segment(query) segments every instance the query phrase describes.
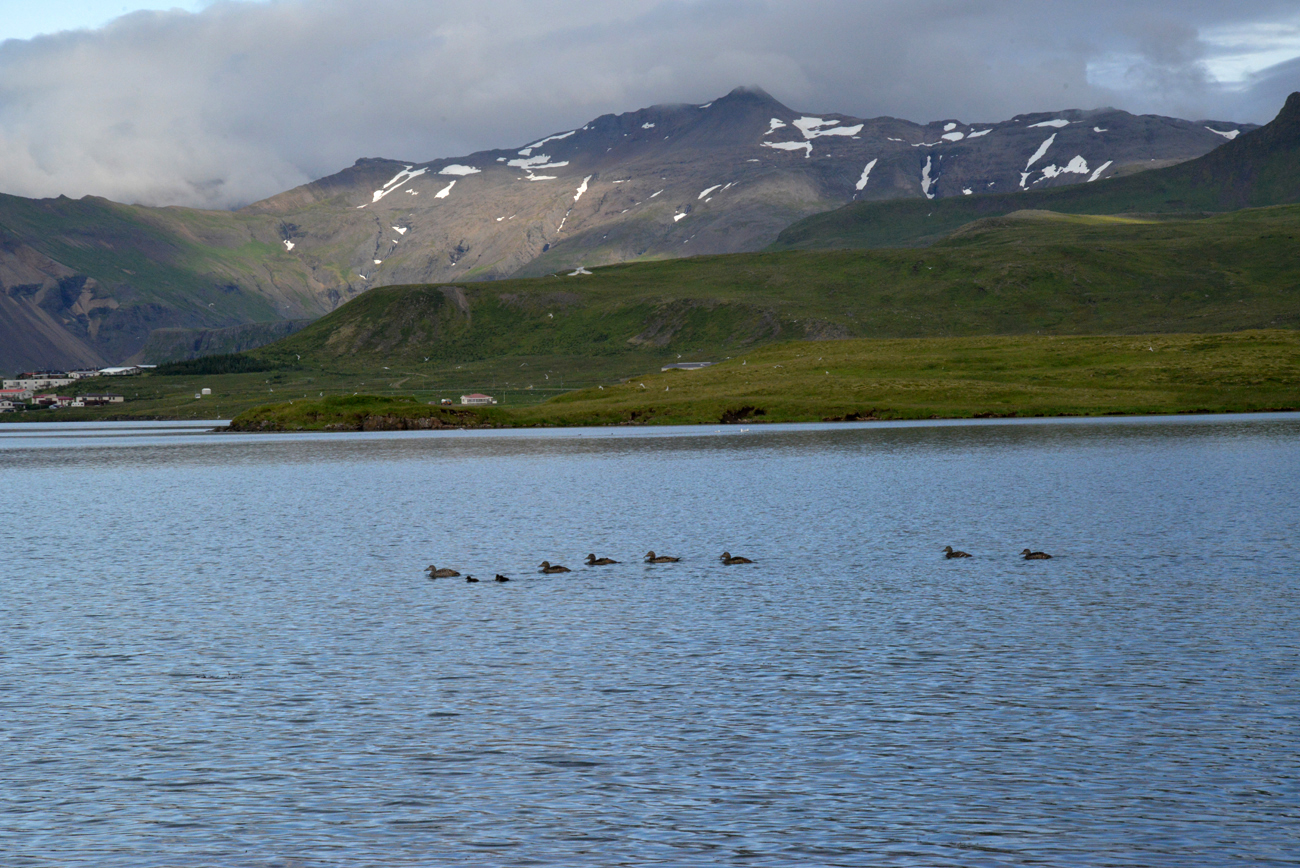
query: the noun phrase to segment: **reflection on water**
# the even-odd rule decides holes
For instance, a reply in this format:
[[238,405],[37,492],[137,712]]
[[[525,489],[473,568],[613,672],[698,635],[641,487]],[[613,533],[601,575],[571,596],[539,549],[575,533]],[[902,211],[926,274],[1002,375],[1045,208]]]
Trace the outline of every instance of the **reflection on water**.
[[[7,865],[1063,865],[1295,864],[1300,845],[1297,532],[1300,416],[1146,420],[334,435],[231,435],[188,426],[0,426],[0,514],[10,545],[0,591],[0,863]],[[422,578],[427,563],[514,580],[506,585]],[[1024,562],[1013,555],[1027,545],[1054,553],[1053,561]],[[624,563],[586,570],[579,563],[589,550]],[[680,564],[643,565],[647,549],[684,557]],[[536,574],[542,558],[575,568],[558,578]],[[722,549],[754,558],[754,566],[721,567]],[[944,562],[948,543],[976,557]]]

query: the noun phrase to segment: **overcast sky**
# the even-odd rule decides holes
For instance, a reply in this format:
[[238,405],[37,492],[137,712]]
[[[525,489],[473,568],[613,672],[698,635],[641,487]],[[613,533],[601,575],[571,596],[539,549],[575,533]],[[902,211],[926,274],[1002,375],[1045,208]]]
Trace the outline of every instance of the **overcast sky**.
[[1199,119],[1268,122],[1300,82],[1300,4],[1293,0],[619,0],[287,0],[162,3],[140,10],[124,0],[0,0],[0,75],[0,191],[27,196],[100,194],[120,201],[222,207],[238,206],[338,170],[364,156],[419,161],[514,145],[582,124],[597,115],[672,102],[703,103],[740,85],[759,85],[796,110],[927,120],[997,121],[1022,112],[1106,106]]

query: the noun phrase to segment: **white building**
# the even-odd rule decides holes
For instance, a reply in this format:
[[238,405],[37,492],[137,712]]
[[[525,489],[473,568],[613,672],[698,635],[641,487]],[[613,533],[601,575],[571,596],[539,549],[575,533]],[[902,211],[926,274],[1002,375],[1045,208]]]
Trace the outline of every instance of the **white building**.
[[72,383],[73,379],[60,372],[36,372],[24,374],[18,378],[2,380],[4,389],[43,389],[58,388]]
[[6,387],[0,391],[0,400],[7,400],[15,402],[31,400],[35,392],[29,388],[12,388]]
[[462,395],[460,399],[461,405],[492,405],[498,402],[490,396],[478,393],[474,393],[467,395]]
[[114,366],[98,370],[99,375],[110,376],[124,376],[135,375],[141,373],[141,367],[137,366]]

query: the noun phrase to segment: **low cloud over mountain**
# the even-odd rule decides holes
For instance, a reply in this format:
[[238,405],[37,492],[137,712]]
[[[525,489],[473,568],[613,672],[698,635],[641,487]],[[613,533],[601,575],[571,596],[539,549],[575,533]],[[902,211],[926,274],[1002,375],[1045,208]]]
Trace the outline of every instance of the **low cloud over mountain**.
[[237,206],[324,175],[367,155],[420,161],[531,140],[598,115],[664,102],[702,102],[739,84],[758,84],[786,103],[868,116],[989,121],[1023,112],[1111,105],[1131,111],[1266,122],[1300,74],[1287,52],[1300,33],[1293,3],[1251,0],[1045,2],[906,0],[765,0],[567,0],[543,4],[513,0],[277,0],[265,3],[218,2],[202,12],[136,12],[103,28],[0,43],[0,191],[29,196],[96,194],[124,201],[221,207]]

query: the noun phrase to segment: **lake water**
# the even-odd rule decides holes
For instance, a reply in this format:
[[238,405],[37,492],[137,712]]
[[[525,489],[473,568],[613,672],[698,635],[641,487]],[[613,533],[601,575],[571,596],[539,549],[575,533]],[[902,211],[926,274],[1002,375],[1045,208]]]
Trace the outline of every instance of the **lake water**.
[[[734,865],[755,866],[1193,866],[1300,865],[1300,416],[342,435],[230,435],[175,424],[0,426],[0,521],[8,544],[0,584],[0,858],[2,866]],[[425,579],[430,562],[510,583]],[[647,549],[683,557],[678,564],[644,565]],[[538,575],[543,558],[575,568],[565,576]],[[588,551],[624,563],[584,570]],[[1020,561],[1025,546],[1052,552],[1051,561]],[[757,563],[722,567],[724,548]],[[949,543],[975,557],[945,561]]]

